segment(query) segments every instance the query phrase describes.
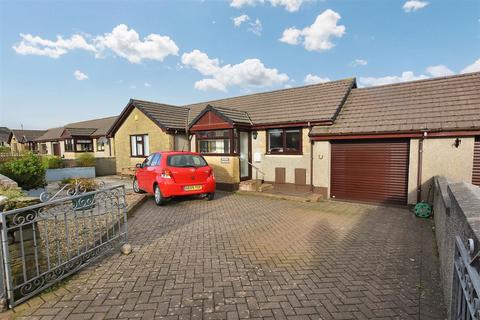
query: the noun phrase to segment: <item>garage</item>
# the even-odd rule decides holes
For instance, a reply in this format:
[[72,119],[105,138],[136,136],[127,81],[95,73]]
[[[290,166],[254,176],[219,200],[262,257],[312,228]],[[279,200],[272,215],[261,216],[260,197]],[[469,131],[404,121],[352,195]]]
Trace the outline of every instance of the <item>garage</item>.
[[403,139],[399,140],[385,139],[379,140],[337,141],[331,142],[331,197],[337,199],[405,205],[407,201],[408,171],[409,161],[409,139]]
[[472,183],[478,186],[480,186],[480,137],[476,137],[474,147],[473,171],[472,178]]

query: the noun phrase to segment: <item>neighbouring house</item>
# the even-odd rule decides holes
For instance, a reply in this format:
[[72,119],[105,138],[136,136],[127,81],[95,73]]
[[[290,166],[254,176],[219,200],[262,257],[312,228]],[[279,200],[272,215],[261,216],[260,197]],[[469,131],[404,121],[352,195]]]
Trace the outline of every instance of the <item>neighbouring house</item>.
[[38,152],[38,144],[36,140],[37,138],[45,133],[45,130],[30,130],[16,129],[12,129],[7,140],[7,144],[10,145],[12,153],[20,153],[26,151]]
[[0,127],[0,146],[4,147],[8,147],[9,146],[8,141],[8,139],[10,135],[11,131],[6,127]]
[[115,157],[115,148],[113,142],[113,138],[107,138],[106,133],[115,121],[117,117],[110,117],[106,118],[96,119],[80,122],[70,123],[62,127],[48,129],[45,133],[36,140],[39,144],[41,153],[59,156],[68,159],[75,159],[79,154],[86,153],[90,153],[98,158],[111,157]]
[[202,153],[214,169],[219,189],[236,190],[242,181],[257,177],[280,186],[319,192],[326,198],[398,204],[413,204],[422,199],[429,199],[432,177],[440,174],[450,178],[480,184],[480,72],[367,88],[357,88],[355,78],[181,106],[175,106],[132,99],[107,134],[115,140],[118,153],[116,159],[118,172],[123,167],[132,166],[153,151],[188,149]]

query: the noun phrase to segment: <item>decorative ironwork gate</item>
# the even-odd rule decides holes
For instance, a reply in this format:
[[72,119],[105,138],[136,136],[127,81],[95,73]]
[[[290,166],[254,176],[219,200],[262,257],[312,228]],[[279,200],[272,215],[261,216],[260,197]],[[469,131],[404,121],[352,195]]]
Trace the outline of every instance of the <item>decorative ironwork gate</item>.
[[458,235],[455,240],[454,274],[453,284],[451,316],[452,319],[476,319],[480,319],[480,277],[479,273],[472,263],[478,256],[472,257],[474,250],[474,244],[473,240],[469,239],[468,244],[469,248],[467,249]]
[[46,202],[6,212],[0,214],[1,222],[2,262],[4,268],[8,305],[12,307],[24,301],[80,269],[111,250],[127,241],[127,222],[125,190],[124,186],[114,186],[90,192],[68,193],[65,198],[46,197]]

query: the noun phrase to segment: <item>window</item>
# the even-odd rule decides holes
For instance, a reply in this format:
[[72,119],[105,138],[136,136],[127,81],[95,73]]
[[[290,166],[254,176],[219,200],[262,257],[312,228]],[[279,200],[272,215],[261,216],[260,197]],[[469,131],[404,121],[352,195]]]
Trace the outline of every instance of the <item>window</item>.
[[131,137],[130,135],[131,149],[131,156],[134,157],[144,157],[149,154],[149,139],[148,135],[132,135]]
[[302,154],[302,144],[301,129],[295,128],[297,129],[272,129],[267,131],[267,154]]
[[93,141],[88,139],[79,139],[75,141],[76,152],[92,152],[93,150]]
[[161,155],[162,154],[156,153],[153,156],[153,157],[148,165],[149,166],[156,166],[160,165]]
[[197,149],[200,153],[207,154],[231,154],[231,146],[232,134],[231,130],[216,130],[214,131],[201,131],[197,133]]
[[174,156],[169,156],[167,159],[167,165],[171,167],[196,167],[194,168],[207,166],[207,164],[203,157],[196,155],[172,155]]
[[74,140],[72,139],[65,139],[64,143],[65,145],[65,151],[68,152],[74,152]]

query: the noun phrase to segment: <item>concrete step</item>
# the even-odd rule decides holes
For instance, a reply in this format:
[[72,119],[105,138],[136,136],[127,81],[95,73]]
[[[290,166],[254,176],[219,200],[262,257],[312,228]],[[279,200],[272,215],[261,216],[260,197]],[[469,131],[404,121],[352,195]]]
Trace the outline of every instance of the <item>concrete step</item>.
[[252,180],[248,180],[240,182],[239,186],[239,190],[242,191],[254,192],[258,191],[259,188],[261,184],[261,180],[257,180],[253,179]]
[[282,194],[268,193],[264,192],[260,192],[242,191],[240,190],[236,192],[239,194],[256,196],[270,198],[274,199],[287,200],[301,202],[319,202],[323,200],[322,196],[318,194],[313,194],[306,196],[301,196]]
[[273,190],[274,188],[273,184],[264,183],[262,184],[258,187],[258,191],[260,192],[264,192],[269,190]]

